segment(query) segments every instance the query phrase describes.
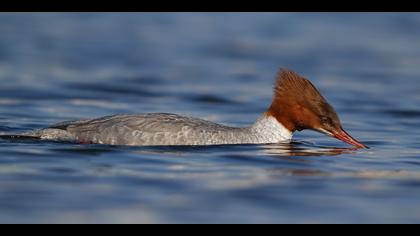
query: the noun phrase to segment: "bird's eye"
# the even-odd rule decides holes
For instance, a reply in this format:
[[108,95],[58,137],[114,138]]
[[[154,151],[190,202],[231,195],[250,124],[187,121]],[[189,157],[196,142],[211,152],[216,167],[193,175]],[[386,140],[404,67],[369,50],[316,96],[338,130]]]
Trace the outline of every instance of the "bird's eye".
[[328,117],[324,116],[322,118],[321,116],[321,121],[324,123],[328,123],[330,119]]

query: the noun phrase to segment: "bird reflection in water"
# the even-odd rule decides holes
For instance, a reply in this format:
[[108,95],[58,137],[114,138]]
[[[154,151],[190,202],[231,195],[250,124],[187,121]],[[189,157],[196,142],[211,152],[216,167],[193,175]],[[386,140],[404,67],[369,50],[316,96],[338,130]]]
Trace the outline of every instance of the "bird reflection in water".
[[284,143],[263,145],[262,152],[267,155],[282,156],[334,156],[344,154],[349,154],[354,153],[358,149],[353,147],[345,148],[318,146],[297,141],[294,141],[290,143]]

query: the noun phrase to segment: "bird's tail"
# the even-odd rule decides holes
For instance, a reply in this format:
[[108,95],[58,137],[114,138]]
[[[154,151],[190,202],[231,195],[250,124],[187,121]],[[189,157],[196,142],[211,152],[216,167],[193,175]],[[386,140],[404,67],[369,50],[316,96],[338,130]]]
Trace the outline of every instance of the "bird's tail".
[[7,140],[44,140],[65,141],[72,141],[77,139],[72,135],[72,134],[65,130],[58,129],[52,128],[46,128],[44,129],[39,129],[23,133],[14,134],[8,133],[0,133],[0,139]]
[[0,139],[9,140],[40,140],[41,138],[41,137],[33,135],[21,134],[0,134]]

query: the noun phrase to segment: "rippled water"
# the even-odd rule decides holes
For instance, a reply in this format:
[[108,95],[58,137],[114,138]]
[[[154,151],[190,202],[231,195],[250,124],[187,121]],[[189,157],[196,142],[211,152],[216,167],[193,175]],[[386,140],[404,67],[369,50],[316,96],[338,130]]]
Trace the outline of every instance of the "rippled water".
[[251,124],[270,103],[273,78],[279,66],[295,70],[312,81],[336,109],[349,133],[372,148],[365,150],[355,150],[337,141],[310,131],[297,133],[291,145],[247,145],[196,147],[126,147],[52,142],[0,140],[0,223],[74,223],[78,222],[95,223],[199,223],[203,222],[264,223],[357,223],[420,222],[420,145],[418,128],[420,124],[420,14],[156,14],[3,14],[0,19],[0,132],[21,132],[70,119],[87,118],[119,113],[173,112],[237,126]]

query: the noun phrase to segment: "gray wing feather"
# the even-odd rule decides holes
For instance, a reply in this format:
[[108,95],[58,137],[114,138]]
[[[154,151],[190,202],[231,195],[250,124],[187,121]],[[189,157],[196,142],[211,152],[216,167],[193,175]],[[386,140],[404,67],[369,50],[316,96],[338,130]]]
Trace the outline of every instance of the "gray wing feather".
[[86,120],[63,122],[52,126],[49,128],[65,130],[75,136],[78,141],[87,142],[112,144],[127,145],[157,145],[198,144],[193,140],[210,140],[216,135],[223,131],[234,130],[235,128],[228,127],[204,120],[200,119],[192,118],[166,113],[147,113],[138,115],[121,115],[109,116],[91,120]]

